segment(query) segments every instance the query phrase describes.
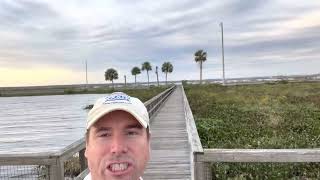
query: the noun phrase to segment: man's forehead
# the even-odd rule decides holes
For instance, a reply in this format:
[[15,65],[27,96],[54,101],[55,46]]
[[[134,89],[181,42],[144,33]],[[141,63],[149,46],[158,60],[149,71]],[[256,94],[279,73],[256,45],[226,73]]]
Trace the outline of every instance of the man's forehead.
[[100,126],[94,127],[94,131],[98,132],[101,131],[113,131],[117,130],[124,131],[132,129],[143,129],[143,127],[139,124],[131,124],[133,125],[129,125],[122,127],[124,128],[120,128],[111,126]]
[[139,121],[133,116],[129,113],[124,111],[119,110],[108,113],[101,118],[94,124],[93,123],[93,127],[97,127],[103,125],[113,125],[120,124],[124,126],[130,126],[143,127]]
[[[105,122],[107,123],[102,122],[101,123],[97,123],[92,126],[92,127],[97,128],[103,127],[108,128],[115,128],[115,127],[119,128],[119,126],[112,123]],[[129,122],[124,124],[123,123],[121,127],[126,128],[143,128],[143,126],[138,122],[133,122],[135,121],[131,122]]]

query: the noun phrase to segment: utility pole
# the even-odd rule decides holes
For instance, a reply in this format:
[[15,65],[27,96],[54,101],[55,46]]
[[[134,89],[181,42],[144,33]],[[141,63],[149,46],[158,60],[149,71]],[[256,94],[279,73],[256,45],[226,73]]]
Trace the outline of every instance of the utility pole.
[[125,85],[126,88],[126,75],[124,75]]
[[157,76],[157,83],[159,87],[159,85],[158,72],[158,66],[156,66],[156,72],[155,72]]
[[224,43],[223,28],[223,23],[221,22],[220,24],[221,28],[222,42],[222,58],[223,72],[223,85],[225,85],[225,71],[224,56]]
[[86,88],[88,88],[88,83],[87,70],[87,60],[85,61],[86,69]]

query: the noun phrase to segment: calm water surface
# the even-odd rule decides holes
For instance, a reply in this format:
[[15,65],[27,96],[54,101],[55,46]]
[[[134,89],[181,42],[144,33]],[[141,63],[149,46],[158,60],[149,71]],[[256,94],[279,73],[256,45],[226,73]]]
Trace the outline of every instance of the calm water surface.
[[86,121],[87,111],[82,109],[87,105],[93,104],[97,98],[104,96],[103,94],[87,94],[83,95],[66,95],[44,96],[12,97],[0,97],[0,154],[32,153],[47,152],[55,152],[60,150],[83,137],[84,137]]

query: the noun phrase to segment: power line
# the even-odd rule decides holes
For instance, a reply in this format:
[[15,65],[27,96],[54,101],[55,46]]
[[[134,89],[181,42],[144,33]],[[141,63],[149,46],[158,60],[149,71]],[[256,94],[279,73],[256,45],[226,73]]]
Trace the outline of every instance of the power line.
[[223,72],[223,85],[225,85],[225,72],[224,57],[224,46],[223,31],[223,23],[221,22],[220,24],[221,28],[222,42],[222,58]]
[[88,88],[88,83],[87,70],[87,60],[85,61],[86,73],[86,88]]

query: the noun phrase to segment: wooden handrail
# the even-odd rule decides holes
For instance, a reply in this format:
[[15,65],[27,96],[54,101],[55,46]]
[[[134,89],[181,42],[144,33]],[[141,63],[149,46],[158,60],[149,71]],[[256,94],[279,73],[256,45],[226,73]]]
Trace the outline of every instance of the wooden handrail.
[[199,154],[203,155],[204,151],[199,137],[194,118],[187,98],[184,89],[183,85],[181,86],[182,90],[183,100],[184,110],[186,122],[186,127],[188,134],[188,141],[191,149],[190,158],[191,164],[190,168],[191,172],[191,176],[192,180],[197,180],[208,179],[211,177],[203,177],[203,172],[207,170],[208,169],[203,162],[197,162],[197,154]]
[[31,153],[29,154],[0,154],[0,165],[33,165],[37,164],[46,165],[52,165],[56,163],[55,158],[57,157],[55,156],[54,156],[49,153]]
[[185,116],[186,120],[188,136],[191,147],[192,153],[202,153],[204,152],[203,149],[198,133],[195,123],[195,121],[187,98],[184,89],[182,85],[182,88],[183,100]]
[[197,156],[197,161],[200,162],[320,162],[320,149],[204,149],[204,154]]

